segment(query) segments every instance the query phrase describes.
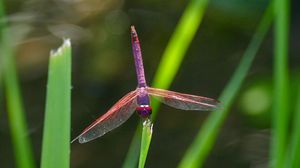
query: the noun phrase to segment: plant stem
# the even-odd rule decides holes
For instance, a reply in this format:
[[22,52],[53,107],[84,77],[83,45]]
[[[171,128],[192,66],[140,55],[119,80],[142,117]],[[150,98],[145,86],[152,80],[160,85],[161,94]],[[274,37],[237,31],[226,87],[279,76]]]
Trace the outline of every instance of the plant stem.
[[273,129],[272,133],[271,154],[271,167],[278,168],[284,167],[284,160],[286,152],[287,143],[288,115],[289,111],[288,106],[289,99],[288,101],[288,46],[289,24],[289,0],[274,0],[275,27],[274,36],[275,36],[274,49],[274,93],[273,116]]

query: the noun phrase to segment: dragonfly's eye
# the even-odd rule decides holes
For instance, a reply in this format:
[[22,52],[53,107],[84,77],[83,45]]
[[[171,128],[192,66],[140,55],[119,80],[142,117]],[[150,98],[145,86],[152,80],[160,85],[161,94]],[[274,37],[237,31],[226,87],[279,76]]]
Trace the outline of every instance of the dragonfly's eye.
[[152,112],[152,108],[148,105],[140,105],[140,106],[136,108],[136,110],[139,116],[143,118],[146,118],[150,116]]

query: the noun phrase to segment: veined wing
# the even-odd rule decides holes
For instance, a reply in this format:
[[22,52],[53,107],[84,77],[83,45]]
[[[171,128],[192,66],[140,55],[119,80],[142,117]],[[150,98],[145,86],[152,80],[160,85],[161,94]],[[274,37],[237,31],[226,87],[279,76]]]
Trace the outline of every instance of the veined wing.
[[71,141],[73,142],[78,139],[80,143],[85,143],[92,140],[102,136],[106,133],[110,131],[124,123],[134,112],[137,106],[137,103],[136,99],[137,95],[137,91],[135,90],[129,93],[122,98],[109,109],[105,114],[100,117],[83,131],[80,135],[73,140]]
[[178,109],[187,110],[194,110],[209,111],[216,110],[221,108],[221,103],[216,100],[210,98],[193,95],[181,93],[155,88],[147,87],[146,89],[148,92],[148,94],[159,99],[161,102],[165,104]]

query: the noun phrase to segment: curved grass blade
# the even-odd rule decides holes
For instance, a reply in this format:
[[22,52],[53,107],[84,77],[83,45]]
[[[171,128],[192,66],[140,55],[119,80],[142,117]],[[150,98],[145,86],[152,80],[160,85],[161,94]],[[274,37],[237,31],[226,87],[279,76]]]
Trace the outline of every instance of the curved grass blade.
[[199,131],[194,141],[190,146],[187,151],[180,163],[178,167],[181,168],[197,168],[202,167],[203,164],[214,143],[219,130],[227,115],[229,113],[229,109],[233,102],[240,88],[254,59],[259,47],[263,40],[271,24],[273,16],[273,8],[271,3],[270,3],[253,37],[238,66],[229,82],[223,91],[219,99],[224,105],[224,109],[210,114],[209,118],[205,122],[203,126]]
[[[164,52],[157,70],[153,80],[152,87],[164,89],[168,89],[175,77],[182,62],[186,52],[196,33],[199,27],[203,17],[206,7],[208,3],[208,0],[191,0],[185,10],[177,25],[175,30],[171,37],[169,42]],[[123,165],[123,168],[128,168],[127,165],[136,165],[137,163],[138,154],[131,153],[131,151],[135,151],[133,149],[139,148],[139,143],[132,143],[137,142],[136,138],[140,137],[135,135],[130,147]],[[153,113],[152,114],[153,119],[155,119],[160,103],[152,98],[151,103]],[[137,128],[136,132],[137,131],[142,128]],[[141,127],[140,125],[137,127]]]
[[142,128],[139,122],[139,124],[132,139],[129,150],[126,157],[125,162],[124,162],[122,167],[125,168],[129,168],[136,167],[138,159],[137,155],[140,151],[141,142],[141,138]]
[[10,40],[10,32],[6,22],[3,1],[0,1],[0,53],[1,65],[4,67],[1,67],[3,77],[3,81],[7,103],[7,108],[9,124],[12,138],[12,144],[13,144],[16,163],[16,166],[20,168],[31,168],[35,167],[34,165],[33,154],[29,138],[29,136],[22,102],[17,73],[15,62],[14,52]]
[[272,122],[273,120],[272,127],[273,127],[271,145],[271,154],[270,167],[279,168],[284,167],[284,162],[286,153],[288,132],[288,124],[289,120],[288,118],[289,114],[289,110],[288,79],[288,47],[289,25],[289,0],[274,0],[274,4],[275,24],[274,34],[275,38],[274,45],[274,92]]
[[44,127],[43,137],[42,152],[41,168],[52,168],[55,164],[55,167],[64,168],[69,168],[70,140],[70,127],[71,93],[71,45],[70,40],[67,39],[59,49],[55,52],[51,52],[50,57],[48,76],[47,90],[46,107]]

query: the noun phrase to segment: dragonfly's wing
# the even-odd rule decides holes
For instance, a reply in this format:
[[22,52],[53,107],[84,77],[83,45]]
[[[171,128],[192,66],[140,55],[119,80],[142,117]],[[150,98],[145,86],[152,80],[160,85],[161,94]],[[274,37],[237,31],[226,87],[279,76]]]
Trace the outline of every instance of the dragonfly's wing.
[[100,117],[93,123],[89,126],[76,138],[72,141],[72,142],[78,139],[80,143],[85,143],[99,137],[119,126],[127,120],[134,112],[137,106],[137,102],[136,99],[137,95],[137,91],[136,90],[129,93],[119,100],[110,110]]
[[157,98],[163,103],[170,106],[178,109],[187,110],[193,110],[210,111],[220,109],[222,105],[216,100],[209,98],[193,95],[186,94],[160,89],[155,88],[147,87],[148,94],[156,98]]

